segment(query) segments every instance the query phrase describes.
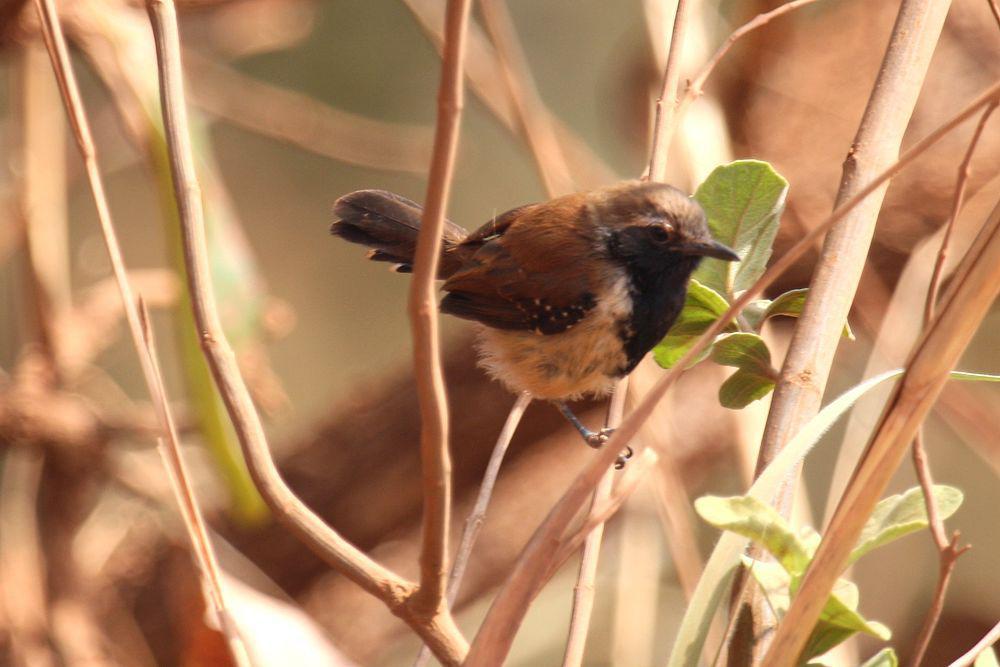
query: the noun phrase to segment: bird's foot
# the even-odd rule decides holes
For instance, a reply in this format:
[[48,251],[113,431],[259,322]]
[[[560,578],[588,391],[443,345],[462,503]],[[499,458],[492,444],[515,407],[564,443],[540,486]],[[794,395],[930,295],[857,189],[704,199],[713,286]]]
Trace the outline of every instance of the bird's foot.
[[[588,432],[584,437],[586,444],[591,447],[596,449],[601,447],[608,442],[615,429],[611,428],[604,428],[597,432]],[[615,464],[615,469],[620,470],[624,467],[626,463],[633,455],[633,449],[627,446],[617,458]]]

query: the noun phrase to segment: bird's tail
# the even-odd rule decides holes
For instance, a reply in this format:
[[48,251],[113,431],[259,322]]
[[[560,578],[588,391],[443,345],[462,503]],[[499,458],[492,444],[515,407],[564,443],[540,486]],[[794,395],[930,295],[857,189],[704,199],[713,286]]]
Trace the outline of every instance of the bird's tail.
[[[334,221],[330,228],[330,233],[353,243],[364,245],[372,249],[367,256],[371,260],[397,264],[395,271],[402,273],[411,273],[423,208],[415,203],[401,196],[382,190],[361,190],[340,197],[334,204]],[[467,236],[467,232],[462,228],[446,220],[444,225],[442,255],[438,273],[439,278],[446,278],[458,268],[459,262],[451,251]]]

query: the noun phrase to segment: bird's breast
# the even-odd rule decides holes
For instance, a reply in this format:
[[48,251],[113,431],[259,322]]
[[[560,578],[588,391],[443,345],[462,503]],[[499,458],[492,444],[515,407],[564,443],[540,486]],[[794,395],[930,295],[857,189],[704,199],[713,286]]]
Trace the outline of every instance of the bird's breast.
[[595,305],[581,321],[562,333],[547,335],[524,331],[509,331],[480,327],[479,344],[480,362],[490,374],[515,392],[527,391],[539,399],[572,399],[587,395],[603,395],[612,388],[615,380],[626,373],[629,361],[622,332],[631,320],[633,307],[632,300],[633,290],[626,272],[622,271],[611,277],[596,299]]

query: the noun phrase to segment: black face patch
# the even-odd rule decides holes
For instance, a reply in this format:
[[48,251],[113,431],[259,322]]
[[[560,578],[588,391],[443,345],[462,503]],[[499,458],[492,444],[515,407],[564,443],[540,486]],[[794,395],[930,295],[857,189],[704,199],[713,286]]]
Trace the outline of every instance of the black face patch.
[[515,306],[525,315],[529,324],[528,328],[538,334],[547,335],[562,333],[581,321],[596,304],[594,294],[584,293],[573,304],[556,304],[544,299],[519,299],[514,302]]

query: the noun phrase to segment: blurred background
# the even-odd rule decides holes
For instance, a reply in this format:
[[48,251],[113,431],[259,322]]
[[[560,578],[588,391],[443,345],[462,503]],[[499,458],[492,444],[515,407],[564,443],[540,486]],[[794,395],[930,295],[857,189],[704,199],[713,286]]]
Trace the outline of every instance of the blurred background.
[[[211,259],[224,322],[267,425],[273,452],[293,488],[347,538],[405,576],[415,576],[420,507],[417,410],[409,362],[407,282],[326,233],[333,199],[357,188],[382,188],[422,201],[436,105],[443,0],[191,0],[178,2],[195,144],[208,216]],[[0,2],[0,502],[0,664],[225,665],[224,646],[204,624],[198,579],[152,435],[156,423],[127,337],[87,181],[40,39],[33,2]],[[377,602],[325,566],[269,516],[249,483],[193,338],[179,271],[177,228],[164,157],[151,35],[142,3],[119,0],[59,2],[127,265],[153,313],[161,360],[206,515],[218,538],[220,557],[247,612],[246,628],[286,664],[407,665],[419,648],[415,638]],[[648,158],[650,129],[673,8],[669,0],[488,0],[473,13],[466,105],[449,218],[470,229],[517,205],[642,174]],[[690,191],[718,164],[745,157],[767,160],[791,183],[777,254],[830,212],[841,169],[883,54],[898,2],[820,0],[774,21],[736,44],[684,118],[671,154],[670,182]],[[721,409],[715,396],[725,372],[702,365],[686,375],[645,433],[663,461],[610,524],[602,553],[586,665],[662,664],[686,602],[668,535],[691,534],[704,557],[718,535],[685,509],[688,497],[742,492],[751,472],[769,399],[738,412]],[[903,360],[917,334],[926,287],[972,122],[923,156],[891,185],[850,321],[859,339],[841,344],[827,398]],[[971,646],[999,617],[1000,393],[978,386],[948,386],[926,432],[935,481],[963,488],[966,503],[948,523],[975,547],[959,563],[926,665],[945,664]],[[534,404],[517,434],[459,600],[459,622],[470,637],[527,537],[591,454],[550,406]],[[1000,30],[984,0],[955,0],[904,145],[923,136],[1000,76]],[[496,435],[514,399],[476,369],[468,325],[445,318],[441,324],[454,428],[456,534],[472,501]],[[867,559],[855,570],[864,614],[894,629],[893,646],[906,657],[936,582],[937,555],[929,535],[920,532]],[[515,643],[510,665],[556,665],[562,654],[576,568],[571,560],[537,599]],[[702,0],[685,46],[683,76],[692,76],[733,28],[780,3],[768,0]],[[951,257],[960,256],[1000,195],[1000,132],[994,119],[980,142]],[[881,406],[874,395],[806,462],[806,486],[815,525],[821,525],[841,445],[862,447]],[[1000,373],[1000,311],[993,312],[967,354],[962,369]],[[815,253],[783,278],[774,293],[808,284]],[[774,351],[786,346],[791,323],[781,320],[765,330]],[[894,492],[916,485],[908,463],[894,481]],[[634,383],[638,392],[662,371],[641,366]],[[548,160],[536,161],[527,139],[549,142]],[[583,406],[587,423],[601,420],[602,404]],[[861,657],[878,647],[863,641]]]

